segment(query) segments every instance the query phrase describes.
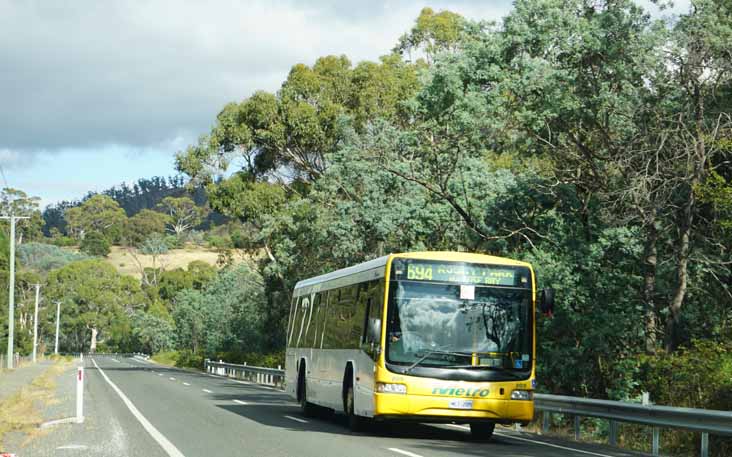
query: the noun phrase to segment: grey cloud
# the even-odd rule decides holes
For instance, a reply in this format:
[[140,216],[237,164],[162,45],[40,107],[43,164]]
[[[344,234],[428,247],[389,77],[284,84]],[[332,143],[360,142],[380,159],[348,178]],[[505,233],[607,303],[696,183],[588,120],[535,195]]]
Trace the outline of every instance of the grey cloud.
[[[172,1],[142,2],[80,0],[73,2],[19,2],[0,0],[0,143],[0,147],[29,155],[34,151],[67,148],[91,148],[110,143],[149,147],[179,137],[194,138],[208,129],[219,109],[228,101],[243,99],[256,89],[276,90],[294,62],[312,63],[319,55],[345,53],[354,60],[374,59],[390,50],[399,35],[409,29],[423,4],[415,2],[348,2],[325,0],[316,3],[221,0],[217,2]],[[436,2],[435,9],[450,8],[469,16],[495,16],[508,11],[509,1],[484,3],[477,1]]]

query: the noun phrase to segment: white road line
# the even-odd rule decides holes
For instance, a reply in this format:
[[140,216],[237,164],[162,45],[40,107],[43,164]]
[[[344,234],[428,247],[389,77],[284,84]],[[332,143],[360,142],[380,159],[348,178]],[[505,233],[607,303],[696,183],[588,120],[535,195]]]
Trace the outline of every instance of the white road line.
[[85,445],[81,445],[71,444],[70,445],[66,445],[60,446],[55,449],[59,450],[84,450],[88,448],[89,447]]
[[249,385],[253,383],[251,383],[246,381],[237,380],[233,380],[233,382],[241,384]]
[[170,377],[169,380],[174,381],[177,379],[173,377]]
[[100,369],[96,362],[92,357],[93,364],[105,380],[119,396],[130,411],[152,437],[163,449],[170,457],[186,457],[178,449],[147,420],[126,396],[107,376],[101,368]]
[[115,361],[113,362],[121,363],[119,360],[112,358],[111,360]]
[[558,445],[541,441],[533,440],[525,438],[499,433],[495,434],[502,437],[531,443],[570,451],[594,456],[599,457],[613,457],[609,455],[597,453]]
[[468,426],[456,424],[444,424],[450,427],[457,428],[463,430],[470,430],[470,427]]
[[211,393],[213,392],[207,389],[202,389],[203,392],[211,394],[209,393]]
[[190,386],[190,383],[184,382],[183,381],[183,385],[186,386]]
[[422,457],[421,455],[407,451],[396,448],[388,448],[388,450],[404,455],[411,457]]
[[308,421],[302,419],[287,415],[283,416],[288,419],[302,423],[308,423]]
[[234,399],[233,401],[238,404],[242,405],[246,405],[249,403],[240,400]]

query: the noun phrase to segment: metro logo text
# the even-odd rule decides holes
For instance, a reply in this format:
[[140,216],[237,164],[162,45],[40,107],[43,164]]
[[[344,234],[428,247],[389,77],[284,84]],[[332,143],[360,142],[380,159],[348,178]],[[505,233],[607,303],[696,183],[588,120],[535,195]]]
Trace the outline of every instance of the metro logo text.
[[433,388],[432,393],[434,395],[452,396],[465,397],[487,397],[489,394],[489,389],[469,388],[468,389],[462,388]]

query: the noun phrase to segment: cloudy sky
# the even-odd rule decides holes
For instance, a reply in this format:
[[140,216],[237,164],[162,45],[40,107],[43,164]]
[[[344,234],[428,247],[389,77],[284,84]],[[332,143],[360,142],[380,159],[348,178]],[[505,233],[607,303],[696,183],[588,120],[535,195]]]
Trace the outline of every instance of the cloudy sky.
[[373,60],[390,51],[400,35],[409,29],[423,6],[454,11],[472,19],[499,19],[510,11],[512,0],[388,1],[291,0],[139,1],[115,1],[77,0],[73,2],[30,0],[0,0],[0,165],[9,185],[41,197],[44,204],[82,197],[88,190],[99,190],[143,177],[174,175],[173,155],[209,129],[217,112],[226,102],[244,99],[256,89],[276,91],[293,63],[312,64],[318,56],[345,53],[352,61]]

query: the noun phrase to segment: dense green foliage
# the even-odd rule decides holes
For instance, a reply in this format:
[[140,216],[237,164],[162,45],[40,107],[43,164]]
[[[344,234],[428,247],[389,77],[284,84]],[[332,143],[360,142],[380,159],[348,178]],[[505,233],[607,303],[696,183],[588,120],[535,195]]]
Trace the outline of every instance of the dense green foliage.
[[[227,169],[232,162],[245,164],[228,179],[208,186],[211,207],[253,229],[237,236],[237,244],[258,254],[271,328],[266,342],[271,349],[281,348],[290,290],[296,280],[392,252],[423,249],[471,250],[532,261],[541,285],[559,289],[558,312],[553,320],[539,320],[539,377],[543,390],[598,397],[633,398],[643,389],[659,389],[640,373],[658,360],[643,354],[670,354],[697,338],[722,342],[732,338],[729,216],[732,73],[730,4],[704,0],[674,22],[655,21],[632,1],[595,2],[518,0],[502,24],[473,23],[454,14],[424,9],[413,28],[379,64],[358,64],[378,69],[359,82],[390,102],[366,109],[350,96],[355,71],[344,57],[321,57],[313,67],[295,66],[277,94],[257,93],[240,103],[224,106],[210,135],[178,156],[178,168],[203,183],[212,168]],[[424,55],[427,61],[405,62],[403,55]],[[651,394],[667,402],[660,391]]]
[[97,231],[93,231],[86,234],[80,243],[79,248],[81,252],[89,256],[105,257],[108,256],[111,251],[109,242],[103,234]]
[[29,242],[18,246],[17,252],[19,263],[25,268],[39,272],[46,273],[50,271],[64,266],[69,263],[88,258],[83,254],[76,253],[70,250],[61,248],[57,246],[41,243]]

